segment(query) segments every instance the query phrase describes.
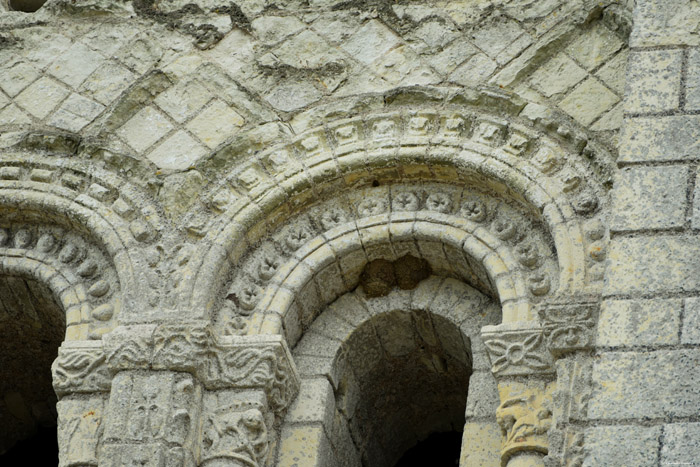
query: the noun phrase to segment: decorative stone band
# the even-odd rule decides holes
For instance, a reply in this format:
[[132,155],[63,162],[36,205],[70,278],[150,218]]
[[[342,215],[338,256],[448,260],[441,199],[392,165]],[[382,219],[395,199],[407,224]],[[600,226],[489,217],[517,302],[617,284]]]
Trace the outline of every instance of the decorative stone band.
[[106,392],[110,391],[111,377],[105,362],[106,358],[101,341],[65,341],[59,350],[58,357],[52,364],[53,384],[55,392],[60,396],[70,393],[85,393]]
[[567,352],[592,348],[595,340],[595,327],[599,311],[599,302],[597,298],[592,296],[559,298],[541,304],[536,308],[544,328],[544,333],[547,340],[547,346],[554,356],[558,357]]
[[276,412],[285,408],[296,395],[300,382],[286,343],[281,335],[231,336],[215,337],[206,325],[198,323],[179,323],[175,324],[122,326],[103,337],[106,365],[111,373],[132,369],[148,369],[189,372],[196,376],[206,389],[261,389],[265,391],[271,408]]
[[517,322],[515,323],[507,323],[496,326],[487,326],[482,329],[482,339],[488,351],[492,367],[492,371],[495,376],[507,376],[547,374],[555,373],[552,356],[547,347],[545,341],[544,329],[536,323],[526,322]]

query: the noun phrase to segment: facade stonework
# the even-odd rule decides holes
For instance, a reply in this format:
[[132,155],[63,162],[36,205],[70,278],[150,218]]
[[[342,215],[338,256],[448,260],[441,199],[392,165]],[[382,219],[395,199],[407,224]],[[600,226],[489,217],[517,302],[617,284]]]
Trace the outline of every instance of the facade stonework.
[[700,8],[694,0],[245,0],[0,0],[0,454],[44,425],[57,425],[60,466],[394,467],[408,451],[436,434],[458,432],[463,440],[453,453],[460,466],[555,467],[693,463],[699,458],[700,354],[700,196],[697,183],[700,94]]

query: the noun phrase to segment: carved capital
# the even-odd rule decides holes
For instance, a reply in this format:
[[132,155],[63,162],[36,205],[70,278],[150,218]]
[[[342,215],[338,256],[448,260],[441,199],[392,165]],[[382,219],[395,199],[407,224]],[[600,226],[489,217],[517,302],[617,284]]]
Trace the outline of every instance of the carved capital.
[[512,457],[526,452],[547,454],[549,447],[548,432],[552,426],[552,413],[549,407],[551,403],[551,384],[541,383],[531,386],[526,383],[507,383],[499,385],[499,391],[502,402],[496,412],[497,421],[502,430],[503,440],[501,452],[501,463],[505,467]]
[[112,372],[127,370],[152,369],[192,373],[208,389],[261,389],[266,392],[271,409],[278,411],[286,407],[295,396],[299,386],[299,379],[290,353],[283,337],[278,335],[236,336],[213,336],[208,326],[198,322],[162,324],[158,326],[148,325],[122,326],[104,337],[107,363]]
[[249,391],[224,391],[220,393],[210,394],[206,402],[206,412],[202,432],[202,466],[237,465],[255,467],[264,466],[269,452],[269,440],[265,414],[267,411],[264,392],[255,390]]
[[60,347],[58,356],[52,365],[53,383],[54,389],[59,396],[71,393],[84,393],[105,392],[110,390],[111,376],[107,369],[105,353],[101,341],[67,341]]
[[545,336],[547,340],[547,346],[554,356],[557,357],[567,352],[592,348],[594,344],[595,334],[595,326],[598,314],[599,304],[595,298],[566,297],[539,305],[538,312],[544,328]]
[[263,389],[267,395],[270,406],[274,411],[279,411],[286,407],[296,395],[300,382],[288,348],[282,336],[276,335],[258,335],[256,336],[224,336],[215,344],[207,373],[204,378],[206,386],[213,389],[220,388]]
[[531,375],[542,374],[554,374],[553,359],[545,344],[544,329],[537,327],[531,328],[508,324],[503,324],[498,326],[487,326],[482,329],[482,338],[487,349],[492,366],[492,372],[497,376]]

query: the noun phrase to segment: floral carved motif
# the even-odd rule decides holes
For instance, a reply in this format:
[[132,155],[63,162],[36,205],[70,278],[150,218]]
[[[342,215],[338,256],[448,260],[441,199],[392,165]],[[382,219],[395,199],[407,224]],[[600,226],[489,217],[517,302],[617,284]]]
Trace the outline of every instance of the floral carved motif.
[[529,330],[505,331],[498,332],[488,331],[481,334],[491,359],[492,371],[496,376],[542,374],[553,373],[552,358],[546,347],[543,333],[541,329],[533,329]]

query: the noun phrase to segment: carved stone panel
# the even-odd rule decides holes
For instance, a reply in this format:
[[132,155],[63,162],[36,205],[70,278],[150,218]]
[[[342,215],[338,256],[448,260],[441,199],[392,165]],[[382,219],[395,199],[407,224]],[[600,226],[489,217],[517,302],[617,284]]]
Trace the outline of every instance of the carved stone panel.
[[259,390],[247,391],[221,391],[207,395],[205,403],[205,414],[202,430],[202,466],[234,466],[261,467],[265,465],[269,450],[268,426],[272,420],[266,420],[267,405],[265,394]]
[[570,298],[565,301],[545,303],[538,306],[538,312],[543,325],[548,347],[554,355],[558,356],[566,352],[590,348],[594,345],[595,329],[599,306],[596,300],[579,300]]
[[76,398],[66,397],[57,403],[58,424],[59,467],[77,466],[98,466],[96,451],[103,427],[103,412],[105,401],[104,396],[97,395],[87,398]]
[[105,363],[105,355],[100,341],[66,341],[59,350],[59,355],[52,365],[53,383],[55,391],[59,396],[76,392],[88,393],[109,391],[110,385],[110,376]]
[[545,344],[545,337],[542,328],[517,328],[513,326],[499,325],[501,326],[485,326],[482,331],[482,338],[489,354],[494,375],[499,376],[529,375],[554,373],[553,359]]
[[169,372],[140,373],[134,372],[120,372],[114,379],[108,407],[108,421],[105,431],[104,442],[110,444],[123,444],[134,443],[146,445],[156,443],[167,445],[169,449],[162,454],[167,457],[182,459],[180,463],[167,465],[192,465],[194,461],[192,451],[201,400],[201,390],[196,380],[190,374]]

